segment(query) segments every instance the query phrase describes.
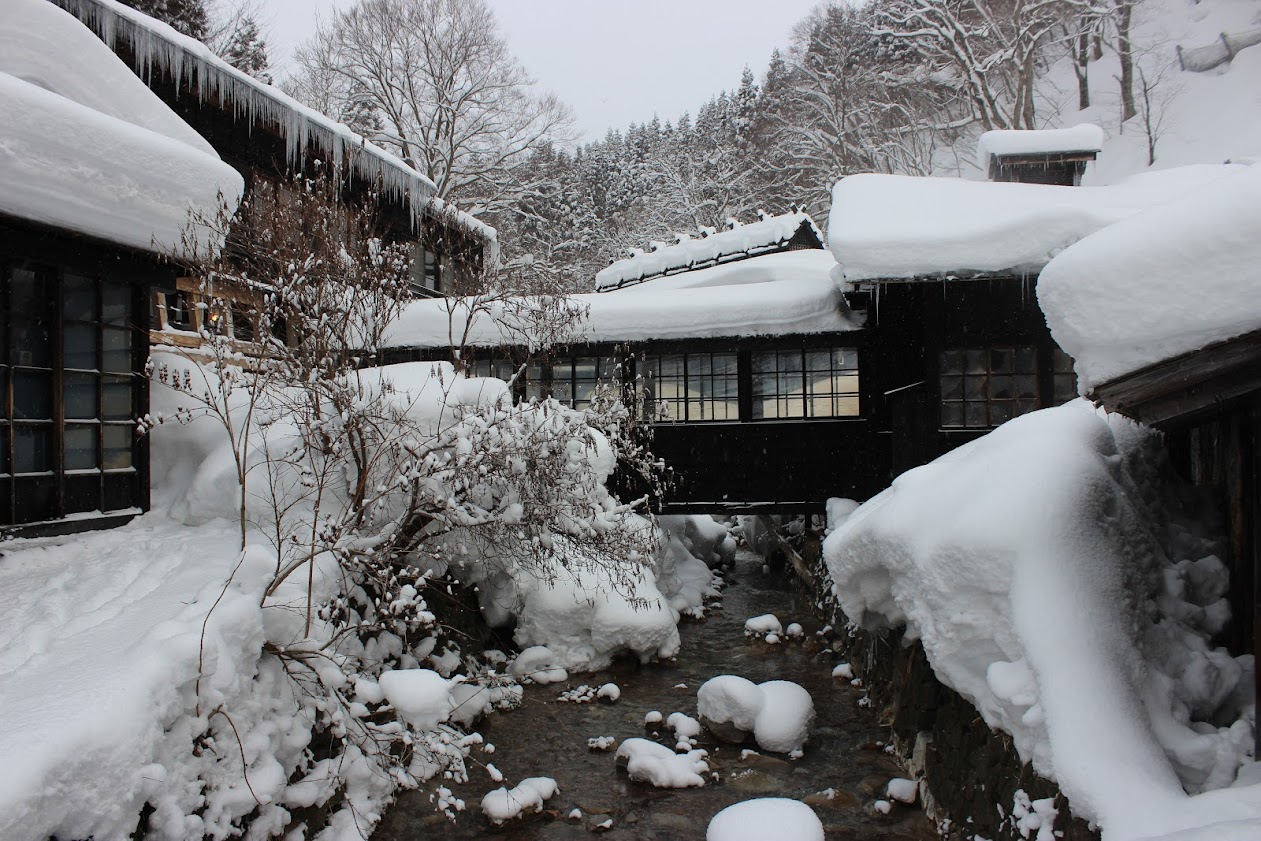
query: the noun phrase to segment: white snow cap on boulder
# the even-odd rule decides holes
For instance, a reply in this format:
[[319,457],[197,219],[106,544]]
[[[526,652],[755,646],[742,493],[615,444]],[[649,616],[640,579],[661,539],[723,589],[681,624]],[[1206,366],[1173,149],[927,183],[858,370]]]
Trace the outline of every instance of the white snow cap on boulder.
[[1038,299],[1057,343],[1075,359],[1080,386],[1086,391],[1101,383],[1154,363],[1261,328],[1261,165],[1253,165],[1202,187],[1175,202],[1160,205],[1083,239],[1052,260],[1038,277]]
[[761,798],[737,803],[724,809],[714,816],[707,829],[705,841],[765,841],[769,839],[783,839],[787,841],[824,841],[825,836],[822,822],[809,806],[799,801],[781,798]]
[[[182,251],[181,235],[192,209],[213,218],[221,198],[234,208],[243,190],[241,175],[220,160],[211,147],[140,81],[112,51],[75,18],[45,0],[6,0],[0,5],[5,23],[0,30],[0,185],[0,212],[145,250]],[[201,247],[218,246],[207,229],[196,232]]]

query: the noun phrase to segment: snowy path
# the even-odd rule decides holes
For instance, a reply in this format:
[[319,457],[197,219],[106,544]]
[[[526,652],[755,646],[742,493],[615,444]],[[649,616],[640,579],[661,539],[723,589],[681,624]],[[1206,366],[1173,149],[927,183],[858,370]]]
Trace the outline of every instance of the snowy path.
[[[190,548],[187,527],[153,513],[112,531],[44,540],[16,541],[0,545],[0,696],[0,740],[6,759],[0,766],[0,838],[23,837],[38,830],[39,821],[72,812],[101,815],[116,811],[133,825],[139,808],[133,797],[148,784],[136,770],[152,760],[164,726],[184,707],[178,690],[196,677],[199,626],[239,553],[230,526],[203,528],[198,545]],[[100,799],[89,797],[76,783],[85,777],[112,781]],[[207,575],[212,567],[222,567],[223,575]]]
[[[435,812],[427,791],[405,793],[372,838],[382,841],[403,841],[432,834],[445,838],[588,839],[593,828],[611,819],[607,839],[703,839],[710,818],[729,804],[756,797],[777,796],[809,800],[827,828],[829,838],[905,841],[938,837],[918,808],[897,806],[889,816],[876,814],[871,806],[890,778],[902,775],[895,763],[874,745],[888,733],[878,725],[875,712],[857,707],[863,692],[829,676],[835,657],[820,652],[813,633],[818,627],[805,602],[793,593],[783,575],[763,576],[760,557],[742,551],[724,594],[724,607],[702,622],[682,625],[683,648],[678,661],[639,668],[627,663],[599,673],[572,676],[567,683],[528,687],[524,705],[514,712],[493,715],[479,730],[498,750],[480,760],[493,762],[511,785],[528,776],[555,777],[560,793],[547,802],[547,813],[492,828],[476,807],[484,793],[499,786],[477,767],[470,768],[471,782],[451,787],[469,806],[452,824]],[[719,674],[737,674],[758,682],[773,679],[795,680],[811,692],[818,716],[803,758],[793,763],[778,755],[756,754],[741,759],[742,746],[715,743],[703,732],[699,746],[709,751],[709,764],[721,777],[702,788],[658,789],[631,780],[615,767],[613,751],[588,750],[587,740],[596,737],[649,737],[674,746],[673,734],[663,726],[643,727],[646,712],[696,714],[696,691],[703,682]],[[771,611],[786,624],[795,620],[806,627],[805,641],[772,645],[744,639],[744,620]],[[623,691],[617,703],[569,704],[556,700],[563,691],[585,684],[595,687],[610,680]],[[567,817],[575,807],[584,812],[580,821]]]

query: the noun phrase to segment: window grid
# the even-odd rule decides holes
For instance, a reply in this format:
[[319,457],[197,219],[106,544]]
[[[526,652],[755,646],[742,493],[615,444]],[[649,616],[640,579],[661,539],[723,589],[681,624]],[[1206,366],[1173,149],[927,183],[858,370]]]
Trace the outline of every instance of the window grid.
[[1053,405],[1061,405],[1078,398],[1078,387],[1073,358],[1056,346],[1053,353]]
[[645,409],[657,422],[694,422],[739,420],[739,391],[738,358],[735,353],[687,353],[681,354],[649,355],[644,358],[645,371],[644,384],[646,391]]
[[[620,365],[615,357],[580,356],[556,361],[551,365],[551,396],[561,403],[576,409],[589,408],[601,386],[615,385],[619,381]],[[530,383],[536,381],[530,376]]]
[[991,347],[941,351],[940,360],[941,428],[983,429],[995,427],[1019,415],[1039,409],[1038,362],[1036,347]]
[[783,419],[825,417],[853,417],[859,415],[859,376],[856,348],[826,348],[822,349],[765,351],[753,353],[752,419]]

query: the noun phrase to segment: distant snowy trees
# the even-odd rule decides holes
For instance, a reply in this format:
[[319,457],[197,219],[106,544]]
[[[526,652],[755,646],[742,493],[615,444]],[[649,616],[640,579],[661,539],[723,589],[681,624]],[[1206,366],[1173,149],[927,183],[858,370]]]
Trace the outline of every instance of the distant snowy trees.
[[210,19],[204,0],[120,0],[123,4],[134,8],[171,26],[181,33],[200,40],[204,39],[210,30]]

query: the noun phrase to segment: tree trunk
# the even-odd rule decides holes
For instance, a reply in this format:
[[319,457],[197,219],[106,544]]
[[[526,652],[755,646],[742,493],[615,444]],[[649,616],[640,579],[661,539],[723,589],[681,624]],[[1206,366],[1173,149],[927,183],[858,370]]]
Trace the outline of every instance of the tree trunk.
[[1122,110],[1121,119],[1123,123],[1137,115],[1133,88],[1134,84],[1134,72],[1130,27],[1133,7],[1130,0],[1122,0],[1117,6],[1117,46],[1120,63],[1120,79]]
[[1089,35],[1084,29],[1079,35],[1073,63],[1073,67],[1078,84],[1079,102],[1079,110],[1084,110],[1090,107],[1090,97],[1088,81]]

